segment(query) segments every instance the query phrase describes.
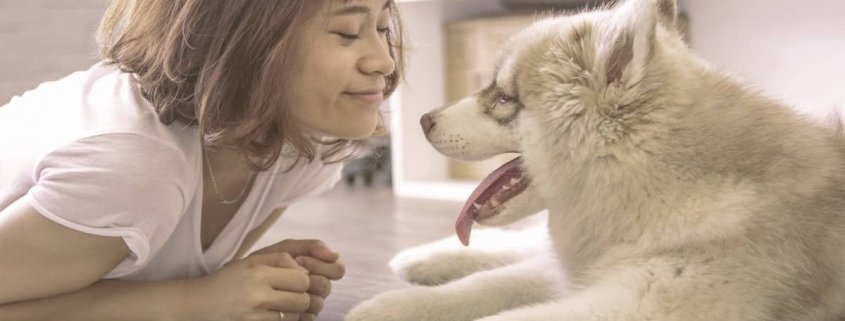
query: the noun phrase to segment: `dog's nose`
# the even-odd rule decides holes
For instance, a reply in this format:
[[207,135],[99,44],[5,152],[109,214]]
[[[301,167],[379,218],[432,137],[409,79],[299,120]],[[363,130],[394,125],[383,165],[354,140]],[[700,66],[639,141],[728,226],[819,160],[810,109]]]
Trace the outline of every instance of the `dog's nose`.
[[420,122],[423,131],[427,136],[429,133],[435,125],[433,118],[430,114],[431,113],[426,113],[421,117]]

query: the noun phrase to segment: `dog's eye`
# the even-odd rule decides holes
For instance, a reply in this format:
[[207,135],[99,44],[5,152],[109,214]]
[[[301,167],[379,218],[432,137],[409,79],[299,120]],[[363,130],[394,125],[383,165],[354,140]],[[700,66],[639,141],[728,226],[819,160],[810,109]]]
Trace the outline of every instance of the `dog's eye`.
[[499,93],[497,100],[497,103],[502,104],[511,103],[516,101],[516,99],[515,98],[503,93]]

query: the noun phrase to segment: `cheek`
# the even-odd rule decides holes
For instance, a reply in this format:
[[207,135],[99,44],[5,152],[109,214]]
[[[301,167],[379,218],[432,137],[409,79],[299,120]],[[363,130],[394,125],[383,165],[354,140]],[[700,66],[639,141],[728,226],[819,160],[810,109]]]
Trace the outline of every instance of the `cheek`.
[[322,70],[315,67],[312,71],[307,73],[300,78],[301,83],[298,94],[301,98],[301,100],[310,102],[312,104],[318,104],[322,106],[312,106],[315,108],[325,108],[329,105],[334,104],[337,99],[341,96],[345,89],[346,84],[344,76],[339,70],[331,71]]
[[319,110],[325,110],[334,104],[342,91],[342,87],[336,79],[340,77],[333,77],[310,70],[305,70],[305,72],[290,80],[291,82],[286,91],[286,95],[290,108],[296,110],[300,113],[315,113]]

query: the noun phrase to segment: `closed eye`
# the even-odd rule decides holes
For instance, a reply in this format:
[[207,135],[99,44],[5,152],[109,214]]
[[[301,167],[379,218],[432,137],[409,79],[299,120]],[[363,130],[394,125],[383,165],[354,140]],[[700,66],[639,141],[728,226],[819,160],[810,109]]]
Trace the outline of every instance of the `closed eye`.
[[341,37],[342,39],[347,40],[355,40],[360,39],[360,36],[357,34],[351,34],[339,32],[335,32],[333,33]]

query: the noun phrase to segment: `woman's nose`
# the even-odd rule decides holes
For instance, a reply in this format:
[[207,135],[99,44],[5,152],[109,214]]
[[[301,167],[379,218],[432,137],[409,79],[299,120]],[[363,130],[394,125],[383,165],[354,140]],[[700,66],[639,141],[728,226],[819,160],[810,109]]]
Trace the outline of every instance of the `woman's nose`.
[[391,75],[395,70],[395,63],[394,59],[390,54],[390,49],[388,44],[380,42],[373,49],[361,62],[360,67],[362,73],[369,74]]

